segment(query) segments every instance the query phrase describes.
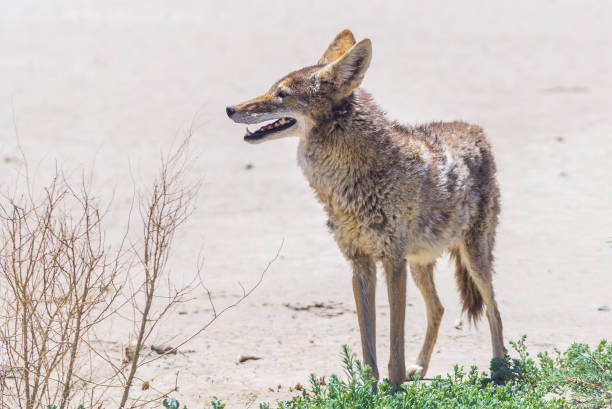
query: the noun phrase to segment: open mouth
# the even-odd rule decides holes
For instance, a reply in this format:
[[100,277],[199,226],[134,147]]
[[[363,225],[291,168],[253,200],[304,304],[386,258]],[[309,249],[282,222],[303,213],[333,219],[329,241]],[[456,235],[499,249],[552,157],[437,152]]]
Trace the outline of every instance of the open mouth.
[[279,132],[289,128],[296,123],[296,119],[288,117],[285,117],[269,122],[252,133],[247,126],[244,138],[245,141],[255,141],[263,138],[271,134]]

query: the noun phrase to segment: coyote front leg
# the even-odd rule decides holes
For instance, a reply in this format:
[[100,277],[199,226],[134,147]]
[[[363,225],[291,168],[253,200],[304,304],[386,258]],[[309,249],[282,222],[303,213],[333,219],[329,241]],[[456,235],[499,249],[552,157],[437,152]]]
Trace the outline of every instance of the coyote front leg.
[[353,267],[353,277],[352,281],[360,331],[364,363],[371,367],[372,374],[377,380],[379,377],[376,356],[376,329],[375,306],[376,270],[374,261],[370,256],[359,256],[351,260]]
[[406,373],[404,354],[405,349],[404,338],[405,315],[406,305],[406,261],[403,257],[399,260],[385,261],[383,264],[385,269],[390,309],[390,358],[388,366],[389,374],[393,388],[397,387],[402,384],[405,379]]

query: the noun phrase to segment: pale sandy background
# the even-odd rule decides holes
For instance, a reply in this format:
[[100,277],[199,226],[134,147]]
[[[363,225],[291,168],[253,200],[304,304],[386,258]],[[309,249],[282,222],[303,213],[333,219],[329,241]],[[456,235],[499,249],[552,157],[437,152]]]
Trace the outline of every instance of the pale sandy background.
[[[238,282],[251,285],[284,238],[281,258],[271,267],[257,293],[184,348],[185,353],[165,358],[143,376],[160,389],[173,383],[178,369],[180,390],[174,395],[190,408],[201,407],[215,394],[237,408],[288,397],[287,387],[306,382],[309,372],[324,375],[339,371],[340,346],[345,343],[360,352],[348,267],[326,230],[324,214],[295,163],[297,139],[252,146],[242,142],[243,128],[225,118],[224,107],[261,93],[286,72],[315,62],[338,31],[350,27],[358,38],[369,37],[373,43],[373,61],[363,84],[391,116],[407,123],[460,119],[482,124],[491,139],[497,159],[503,202],[498,238],[495,285],[508,341],[526,333],[533,351],[565,346],[575,341],[593,344],[612,335],[612,312],[597,311],[603,305],[612,306],[612,249],[607,242],[612,235],[612,5],[604,1],[398,2],[375,5],[371,2],[141,1],[38,1],[0,1],[0,183],[8,184],[20,167],[13,113],[22,146],[41,182],[56,164],[76,174],[82,169],[93,169],[97,194],[107,200],[114,191],[113,212],[126,212],[133,188],[131,177],[146,183],[157,166],[160,152],[192,125],[195,130],[193,149],[199,156],[192,174],[205,180],[195,213],[177,238],[172,266],[175,275],[190,277],[200,248],[205,256],[205,279],[221,306],[241,292]],[[488,325],[457,330],[452,325],[460,310],[450,262],[445,257],[437,265],[436,280],[446,311],[429,374],[446,373],[454,363],[487,367],[490,354]],[[406,326],[408,363],[417,355],[425,325],[424,307],[411,282]],[[163,331],[188,333],[206,321],[211,310],[201,297],[177,310]],[[384,377],[388,356],[388,310],[384,286],[378,285],[379,363]],[[315,310],[295,312],[283,303],[330,303],[336,316],[324,317]],[[261,355],[261,360],[235,365],[237,354]],[[125,330],[118,325],[109,337],[121,340]],[[109,220],[111,232],[120,227],[121,217]],[[281,393],[267,390],[281,384]]]

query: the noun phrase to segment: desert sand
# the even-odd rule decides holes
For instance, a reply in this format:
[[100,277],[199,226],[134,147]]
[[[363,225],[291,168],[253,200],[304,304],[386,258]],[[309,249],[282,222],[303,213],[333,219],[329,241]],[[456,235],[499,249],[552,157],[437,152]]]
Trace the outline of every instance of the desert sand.
[[[179,390],[173,395],[189,408],[203,407],[214,395],[238,408],[291,397],[290,386],[307,383],[310,372],[322,376],[340,372],[340,345],[347,344],[360,355],[359,334],[352,296],[350,268],[325,228],[325,216],[296,164],[296,138],[253,146],[242,142],[243,128],[225,117],[224,106],[257,96],[287,72],[315,63],[335,34],[345,28],[373,41],[373,60],[363,84],[392,117],[406,123],[461,119],[482,125],[494,146],[502,195],[502,214],[497,239],[495,287],[507,341],[528,334],[528,344],[534,352],[579,342],[593,344],[612,335],[612,312],[597,309],[612,302],[612,182],[612,32],[610,3],[557,1],[384,3],[357,2],[211,1],[64,2],[4,1],[0,22],[0,188],[10,185],[22,165],[18,142],[41,185],[57,165],[73,175],[91,169],[97,196],[111,201],[112,214],[126,215],[135,183],[148,183],[158,166],[160,153],[193,128],[193,151],[197,158],[189,176],[204,179],[196,210],[176,238],[170,266],[175,277],[189,281],[200,253],[204,255],[204,279],[219,307],[232,302],[257,279],[284,239],[279,259],[272,264],[256,292],[175,354],[162,358],[140,375],[160,390],[178,380]],[[435,278],[446,311],[428,375],[445,374],[456,363],[487,368],[491,353],[487,323],[455,329],[454,322],[461,313],[451,264],[446,256],[437,263]],[[180,306],[158,331],[161,342],[170,334],[188,334],[208,320],[212,310],[202,293],[194,300]],[[418,353],[425,327],[424,305],[412,281],[408,286],[406,355],[409,365]],[[388,355],[388,309],[383,276],[379,274],[377,301],[379,366],[384,377]],[[117,239],[124,217],[108,218],[109,242]],[[121,343],[127,330],[118,324],[107,337]],[[240,353],[262,358],[237,364]]]

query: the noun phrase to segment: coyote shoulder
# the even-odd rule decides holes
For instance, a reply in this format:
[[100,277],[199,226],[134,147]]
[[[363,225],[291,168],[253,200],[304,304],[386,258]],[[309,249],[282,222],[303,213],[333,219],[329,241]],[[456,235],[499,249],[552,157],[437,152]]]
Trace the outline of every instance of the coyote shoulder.
[[[388,119],[365,90],[358,88],[370,64],[372,52],[369,38],[356,43],[352,33],[345,29],[335,38],[317,64],[292,72],[274,84],[268,92],[251,100],[226,108],[227,113],[234,121],[248,124],[269,121],[252,133],[247,127],[245,142],[257,143],[288,136],[299,136],[298,162],[311,186],[328,214],[328,225],[342,252],[353,266],[353,287],[359,322],[364,360],[378,379],[375,336],[375,306],[376,262],[381,262],[385,271],[390,304],[391,338],[389,377],[395,387],[416,372],[423,376],[429,364],[444,309],[439,300],[432,277],[435,261],[446,249],[456,261],[455,277],[462,297],[463,307],[472,321],[478,319],[486,306],[494,357],[503,357],[504,352],[501,320],[494,296],[492,281],[493,250],[499,209],[499,191],[495,175],[496,169],[490,146],[481,127],[463,122],[438,122],[416,126],[406,126]],[[428,322],[424,343],[415,364],[406,372],[404,353],[404,329],[407,264],[425,302]]]

